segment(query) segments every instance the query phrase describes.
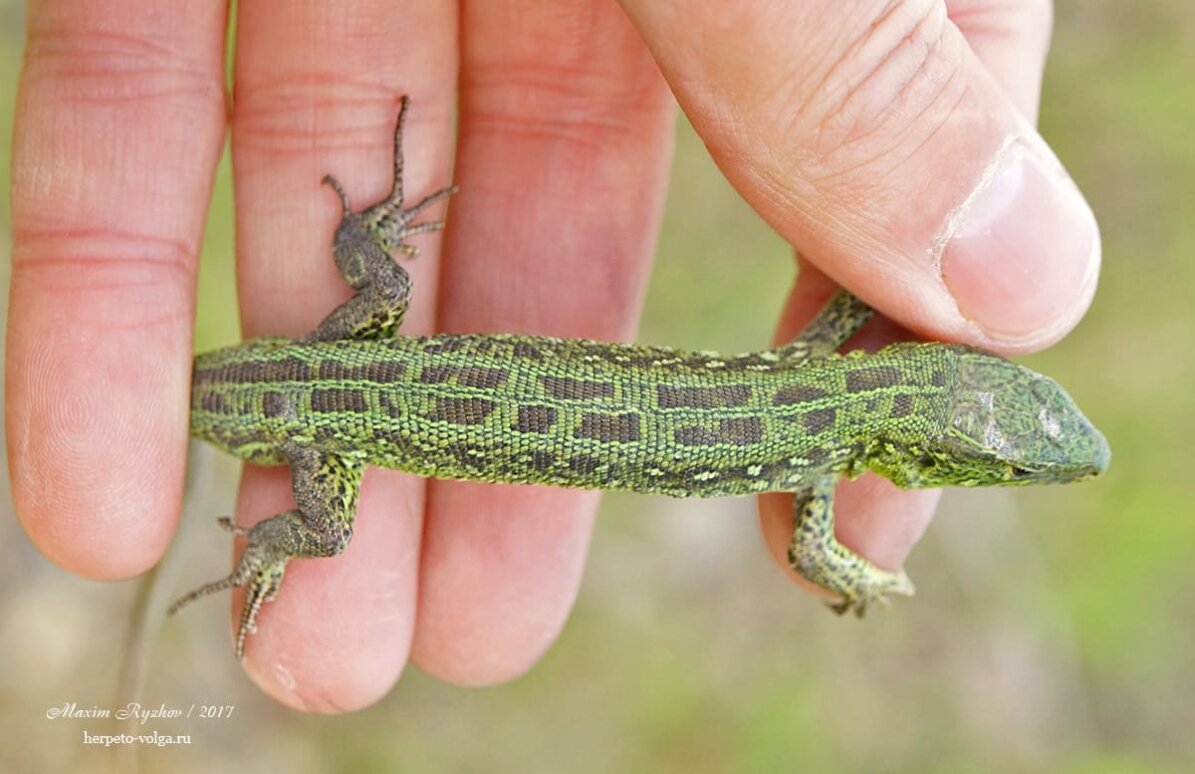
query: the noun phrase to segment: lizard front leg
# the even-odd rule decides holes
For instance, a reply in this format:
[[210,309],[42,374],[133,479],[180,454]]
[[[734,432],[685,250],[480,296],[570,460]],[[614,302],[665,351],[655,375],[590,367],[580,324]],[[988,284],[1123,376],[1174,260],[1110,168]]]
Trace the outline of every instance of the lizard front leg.
[[788,554],[790,563],[797,573],[814,584],[838,595],[839,601],[829,606],[840,615],[853,609],[861,618],[869,604],[875,601],[887,604],[886,594],[912,595],[915,587],[905,573],[883,570],[839,542],[835,536],[833,506],[834,489],[836,477],[827,475],[819,478],[810,486],[796,492],[794,500],[794,531]]
[[188,603],[203,596],[231,587],[246,587],[246,597],[237,632],[235,651],[238,660],[242,659],[247,636],[255,631],[256,618],[263,605],[276,597],[291,558],[334,557],[346,548],[351,538],[364,462],[345,455],[319,451],[308,447],[294,446],[284,450],[290,464],[293,494],[298,507],[266,519],[249,529],[233,526],[228,519],[221,519],[222,526],[249,539],[235,570],[228,577],[205,585],[180,598],[167,611],[171,615]]
[[792,341],[770,351],[768,359],[790,366],[798,366],[813,358],[829,355],[840,347],[874,315],[872,308],[847,291],[839,289]]

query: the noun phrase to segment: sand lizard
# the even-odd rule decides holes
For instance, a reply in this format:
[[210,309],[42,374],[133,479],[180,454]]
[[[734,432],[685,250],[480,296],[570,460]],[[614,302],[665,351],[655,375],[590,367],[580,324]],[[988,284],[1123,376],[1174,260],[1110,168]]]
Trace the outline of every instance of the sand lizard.
[[732,356],[667,348],[520,335],[444,334],[422,337],[396,336],[411,295],[410,277],[389,253],[415,254],[408,237],[441,228],[440,222],[414,223],[417,215],[456,191],[446,187],[404,210],[402,136],[408,101],[404,96],[395,129],[393,189],[386,200],[355,213],[341,184],[326,176],[344,210],[331,247],[338,268],[355,293],[304,339],[262,338],[197,356],[193,371],[191,433],[249,462],[290,465],[296,507],[245,530],[222,518],[223,526],[247,537],[247,547],[231,575],[181,597],[169,612],[200,596],[237,585],[248,589],[234,648],[239,659],[262,605],[276,597],[290,559],[337,555],[351,539],[363,469],[370,464],[442,478],[623,490],[691,497],[790,492],[795,496],[790,562],[800,575],[839,596],[834,610],[859,612],[889,593],[912,594],[906,574],[882,570],[835,540],[832,498],[836,481],[871,469],[902,487],[975,486],[1072,481],[1099,474],[1111,457],[1106,441],[1053,380],[973,347],[935,343],[896,343],[874,353],[836,351],[873,313],[869,307],[845,291],[837,293],[795,340],[778,348]]

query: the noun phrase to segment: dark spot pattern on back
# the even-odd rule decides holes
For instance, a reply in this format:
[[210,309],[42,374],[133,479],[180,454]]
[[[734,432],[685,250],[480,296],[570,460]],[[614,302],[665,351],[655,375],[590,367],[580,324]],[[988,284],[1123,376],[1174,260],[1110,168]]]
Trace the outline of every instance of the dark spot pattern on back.
[[294,356],[289,356],[280,360],[248,361],[235,363],[215,369],[197,372],[192,379],[195,384],[204,384],[213,381],[231,384],[251,384],[296,381],[310,381],[313,375],[313,369],[305,362]]
[[751,388],[744,384],[735,384],[709,387],[660,385],[657,389],[657,403],[662,408],[712,408],[745,406],[751,397]]
[[195,370],[192,375],[192,384],[195,386],[201,386],[216,383],[222,383],[226,381],[226,370],[223,366],[212,368],[204,368]]
[[507,371],[501,369],[477,366],[461,367],[457,377],[458,383],[463,386],[485,389],[494,389],[504,384],[508,377]]
[[716,431],[723,443],[741,446],[754,445],[762,442],[764,431],[763,423],[760,417],[734,417],[719,420]]
[[465,346],[465,341],[460,338],[445,338],[443,339],[432,339],[425,342],[424,349],[425,353],[431,355],[450,354],[458,351]]
[[513,344],[512,350],[512,354],[517,358],[532,360],[542,360],[544,356],[540,349],[531,343],[523,341],[518,341]]
[[432,419],[457,425],[471,425],[480,424],[496,409],[496,405],[493,401],[477,398],[440,397],[436,399],[436,404]]
[[540,376],[542,384],[549,395],[556,398],[585,400],[589,399],[612,398],[615,394],[615,388],[613,383],[578,379],[548,375]]
[[353,412],[365,412],[367,408],[367,401],[364,393],[359,390],[351,389],[323,388],[311,391],[311,411],[327,413],[348,411]]
[[493,338],[484,337],[471,337],[471,341],[473,345],[473,351],[477,354],[482,355],[486,355],[493,351],[499,345]]
[[846,390],[852,394],[890,387],[901,384],[903,380],[903,376],[900,370],[893,366],[871,366],[852,369],[846,373]]
[[286,397],[283,393],[274,391],[263,393],[262,400],[262,413],[268,418],[275,418],[281,416],[286,413],[288,401]]
[[772,403],[776,406],[800,404],[826,398],[829,394],[827,390],[813,385],[789,385],[778,390],[773,397]]
[[473,447],[466,443],[454,443],[445,447],[446,451],[454,457],[458,464],[465,468],[480,468],[484,467],[487,461],[485,456]]
[[354,373],[356,369],[338,360],[324,360],[316,364],[314,368],[316,374],[318,378],[328,380],[346,380],[354,378]]
[[418,377],[420,382],[426,384],[437,384],[446,382],[454,376],[458,369],[458,366],[448,365],[427,365],[422,368]]
[[893,400],[890,415],[893,418],[898,418],[906,416],[912,413],[915,404],[915,400],[913,394],[903,393],[895,396]]
[[407,364],[394,358],[382,358],[359,364],[346,363],[333,359],[323,360],[311,367],[317,378],[328,381],[363,381],[386,384],[396,382],[405,372]]
[[638,441],[640,437],[640,416],[632,411],[618,414],[608,414],[596,412],[588,412],[582,415],[581,422],[573,434],[578,438],[588,438],[608,442],[630,443]]
[[583,475],[591,474],[600,468],[602,464],[601,460],[589,455],[576,455],[569,460],[568,466],[570,470],[578,474]]
[[717,435],[712,431],[699,425],[689,425],[676,428],[673,434],[676,443],[686,446],[694,446],[713,445],[717,443]]
[[832,408],[823,408],[806,412],[802,416],[802,422],[807,432],[813,435],[818,435],[832,429],[836,418],[836,409]]
[[525,433],[548,433],[557,420],[557,410],[551,406],[533,405],[521,405],[518,409],[518,414],[515,429]]
[[430,384],[436,384],[454,381],[460,386],[487,389],[494,389],[504,384],[508,376],[506,370],[477,366],[441,365],[441,364],[425,366],[420,372],[419,379],[421,383]]
[[382,409],[390,416],[396,418],[405,416],[405,411],[401,403],[383,391],[379,396],[379,403]]
[[367,380],[379,383],[388,384],[398,381],[406,372],[406,363],[392,358],[383,358],[366,364],[359,369]]
[[549,472],[555,464],[555,455],[550,452],[539,450],[532,450],[529,455],[528,464],[536,470],[545,473]]
[[679,444],[687,446],[702,446],[725,445],[745,446],[760,443],[763,437],[763,423],[759,417],[723,418],[712,427],[693,425],[679,427],[674,432],[674,440]]

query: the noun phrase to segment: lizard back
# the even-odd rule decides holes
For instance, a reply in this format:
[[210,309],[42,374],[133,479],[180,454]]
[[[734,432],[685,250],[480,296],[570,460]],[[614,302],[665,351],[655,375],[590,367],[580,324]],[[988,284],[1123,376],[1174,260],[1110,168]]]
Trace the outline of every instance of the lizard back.
[[201,355],[196,360],[193,380],[192,433],[243,458],[263,464],[283,464],[286,444],[306,444],[364,458],[367,463],[434,477],[653,492],[679,496],[716,496],[792,490],[814,472],[858,473],[868,440],[880,436],[925,437],[941,431],[953,370],[952,349],[941,345],[897,344],[873,354],[830,355],[795,364],[775,350],[725,357],[714,353],[528,336],[447,334],[376,341],[297,342],[287,339],[263,339]]

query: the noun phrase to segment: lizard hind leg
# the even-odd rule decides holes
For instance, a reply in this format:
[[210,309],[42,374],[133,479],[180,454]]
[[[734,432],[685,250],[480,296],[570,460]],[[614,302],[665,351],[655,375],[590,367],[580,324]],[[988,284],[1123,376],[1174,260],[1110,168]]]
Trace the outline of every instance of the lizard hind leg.
[[868,606],[875,601],[887,605],[887,594],[913,595],[915,587],[905,573],[884,570],[840,543],[835,536],[833,511],[834,477],[823,477],[813,485],[797,492],[794,501],[794,533],[789,549],[789,562],[800,576],[838,596],[840,600],[829,605],[839,615],[854,610],[859,617],[863,616]]
[[292,488],[298,508],[278,514],[260,522],[250,529],[235,527],[225,518],[221,525],[249,539],[235,570],[226,578],[206,584],[180,598],[167,610],[170,615],[186,604],[200,597],[231,587],[245,587],[246,596],[237,631],[235,651],[238,661],[243,657],[246,640],[256,629],[256,619],[265,603],[272,601],[279,592],[289,561],[294,558],[328,557],[341,553],[349,543],[355,518],[358,495],[364,464],[355,458],[316,450],[306,447],[292,447],[286,453],[291,465]]
[[[403,186],[404,170],[404,157],[402,145],[407,113],[410,105],[410,96],[402,95],[400,102],[399,114],[396,120],[393,145],[393,170],[392,189],[386,199],[373,205],[362,212],[361,216],[370,232],[378,239],[378,244],[388,251],[397,249],[409,256],[417,255],[416,247],[404,243],[405,237],[429,231],[440,230],[444,225],[440,222],[412,223],[415,217],[433,204],[457,192],[457,186],[448,186],[429,195],[410,208],[404,209],[405,195]],[[338,189],[347,214],[349,210],[346,196]]]

